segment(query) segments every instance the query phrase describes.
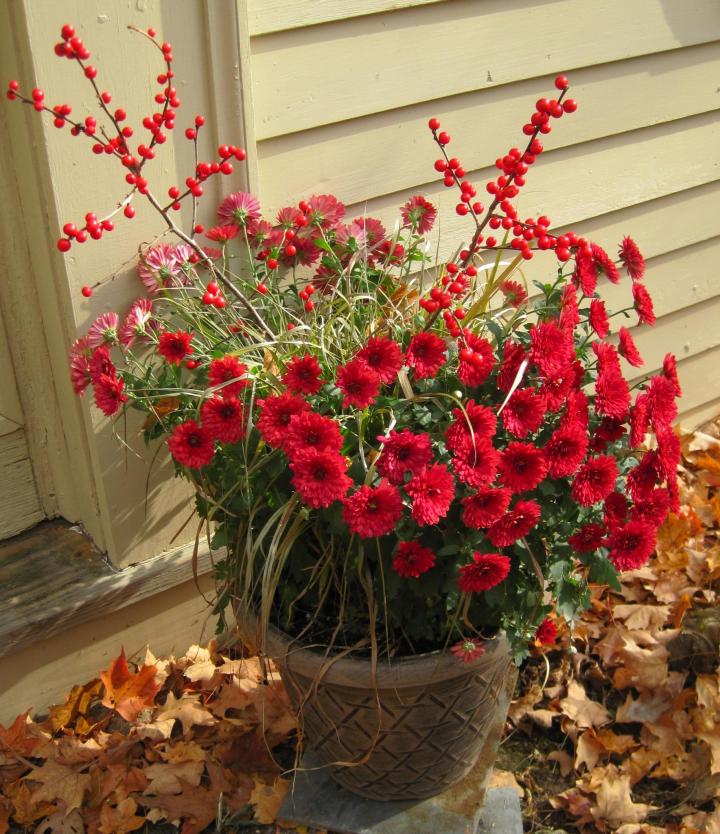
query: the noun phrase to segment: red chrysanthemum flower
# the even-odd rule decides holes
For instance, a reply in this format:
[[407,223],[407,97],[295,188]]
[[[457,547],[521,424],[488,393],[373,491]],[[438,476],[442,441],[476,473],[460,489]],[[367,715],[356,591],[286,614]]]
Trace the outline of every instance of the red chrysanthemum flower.
[[553,645],[556,641],[558,634],[557,626],[555,624],[551,619],[545,618],[536,629],[535,634],[535,640],[544,645]]
[[527,354],[522,345],[511,341],[506,341],[503,350],[503,356],[496,381],[496,384],[499,390],[506,392],[510,390],[519,374],[523,371],[523,365],[528,358]]
[[590,523],[584,525],[579,528],[578,532],[572,535],[568,538],[568,542],[574,551],[578,553],[584,553],[593,552],[600,548],[604,543],[605,531],[603,527],[597,524]]
[[90,373],[90,348],[87,338],[84,337],[74,342],[69,352],[69,357],[72,383],[74,392],[79,396],[83,396],[91,380]]
[[387,437],[378,438],[383,445],[380,456],[377,460],[376,467],[379,474],[395,485],[403,483],[405,475],[409,472],[413,476],[419,474],[428,466],[432,458],[431,437],[426,433],[415,434],[404,428],[401,432],[391,431]]
[[663,375],[673,383],[676,397],[682,397],[682,390],[679,381],[677,370],[677,363],[676,358],[673,354],[669,353],[665,355],[663,362]]
[[675,399],[675,387],[672,381],[662,374],[651,378],[646,391],[648,415],[651,423],[655,431],[670,426],[678,414],[678,408]]
[[637,569],[645,564],[655,549],[656,537],[655,529],[643,521],[634,520],[629,522],[612,533],[608,540],[609,553],[608,557],[615,567],[620,571]]
[[565,410],[562,420],[562,426],[576,425],[587,431],[589,423],[589,402],[588,398],[582,390],[571,390],[567,398]]
[[453,469],[459,480],[469,486],[476,488],[484,486],[492,482],[495,477],[500,459],[500,454],[494,447],[491,440],[484,438],[478,438],[473,445],[469,444],[465,447],[454,453],[452,463]]
[[618,254],[620,259],[627,270],[633,281],[641,280],[644,276],[645,270],[645,261],[643,256],[634,240],[628,236],[623,238]]
[[643,444],[645,436],[649,428],[649,423],[650,419],[648,407],[648,397],[646,393],[642,393],[637,396],[636,401],[630,412],[630,446],[637,447]]
[[635,309],[638,314],[639,324],[645,323],[652,326],[656,320],[651,296],[644,285],[637,282],[633,282],[632,287],[632,291]]
[[576,472],[585,457],[588,447],[588,438],[586,430],[577,423],[570,423],[557,429],[551,436],[543,448],[543,452],[548,469],[548,473],[551,478],[559,478],[569,476]]
[[371,337],[368,341],[367,345],[358,352],[357,356],[366,362],[369,367],[375,372],[383,383],[390,383],[394,381],[403,363],[402,351],[399,345],[391,339],[383,337]]
[[627,382],[622,375],[616,348],[611,344],[595,341],[592,345],[593,349],[597,356],[599,368],[595,392],[595,409],[598,414],[624,421],[627,416],[630,405],[630,392]]
[[545,378],[538,390],[538,394],[544,399],[547,411],[551,412],[555,412],[559,410],[565,405],[573,387],[576,383],[576,373],[571,365],[566,370],[559,374],[554,376]]
[[315,394],[321,389],[322,385],[321,377],[322,371],[317,359],[311,355],[306,355],[299,357],[292,357],[281,380],[293,394]]
[[654,451],[648,451],[643,456],[640,462],[627,474],[627,487],[634,502],[638,503],[649,498],[658,484],[662,482],[664,474],[662,465],[658,454]]
[[158,352],[169,364],[173,364],[179,366],[186,357],[191,354],[191,346],[192,334],[181,330],[175,332],[164,332],[159,335]]
[[620,355],[624,357],[631,366],[638,367],[642,366],[644,362],[635,344],[629,331],[622,326],[619,330],[619,343],[618,348]]
[[404,224],[420,234],[424,234],[432,230],[437,213],[435,206],[419,194],[410,198],[400,209]]
[[653,490],[648,498],[637,503],[634,507],[631,514],[632,519],[646,522],[657,528],[664,522],[668,514],[670,507],[670,494],[667,488],[658,488]]
[[214,442],[210,432],[205,427],[201,426],[194,420],[188,420],[175,427],[167,442],[172,457],[180,464],[190,468],[200,468],[210,463],[214,454]]
[[309,404],[299,396],[286,393],[277,396],[273,395],[258,401],[261,413],[256,423],[257,428],[263,438],[270,446],[282,448],[288,439],[288,430],[292,417],[302,412],[309,410]]
[[589,322],[591,327],[600,339],[604,339],[609,334],[609,320],[604,301],[597,299],[593,299],[590,304],[589,317]]
[[499,289],[503,294],[507,303],[514,308],[519,308],[527,301],[528,297],[527,291],[523,285],[513,280],[507,279],[500,283]]
[[488,528],[486,535],[491,544],[496,547],[503,547],[511,545],[519,539],[527,535],[536,525],[540,518],[540,506],[534,501],[518,501],[515,506]]
[[366,408],[374,402],[380,391],[381,381],[378,375],[363,359],[355,358],[338,369],[337,380],[337,386],[344,392],[343,407],[352,406],[362,409]]
[[529,434],[536,432],[542,424],[546,414],[546,404],[544,398],[533,388],[517,389],[512,395],[503,410],[502,415],[503,424],[508,431],[517,437],[525,437]]
[[127,395],[123,393],[124,383],[123,379],[105,374],[101,374],[98,379],[94,383],[94,400],[97,407],[107,416],[112,416],[120,409],[121,404],[127,401]]
[[405,578],[417,578],[434,566],[436,558],[432,550],[415,542],[404,541],[399,543],[392,565],[396,573]]
[[486,340],[468,331],[464,331],[463,336],[459,343],[460,349],[459,353],[460,359],[458,367],[458,377],[464,385],[474,387],[482,384],[490,374],[495,363],[492,345]]
[[614,489],[618,474],[617,464],[615,458],[607,455],[590,458],[579,470],[576,475],[572,487],[572,496],[581,506],[590,506],[605,499]]
[[345,214],[345,205],[332,195],[313,195],[308,201],[309,209],[306,214],[312,225],[319,226],[325,229],[331,228],[337,225],[343,218]]
[[627,521],[628,507],[628,500],[621,492],[613,491],[607,497],[604,504],[604,521],[606,529],[612,531],[623,525]]
[[530,357],[531,362],[537,366],[543,376],[552,377],[564,371],[575,359],[574,347],[572,335],[558,327],[553,320],[536,325],[532,325],[530,329],[531,344]]
[[567,331],[572,332],[580,320],[576,288],[570,283],[565,285],[562,293],[559,324],[562,329]]
[[408,365],[413,368],[415,379],[431,378],[435,376],[446,360],[446,345],[443,339],[431,332],[421,332],[414,335],[411,340],[407,351],[405,360]]
[[202,426],[209,432],[212,438],[227,444],[233,444],[239,442],[245,432],[246,424],[244,406],[236,397],[221,397],[216,395],[210,399],[205,401],[201,407]]
[[604,273],[609,280],[616,285],[620,280],[620,275],[616,265],[608,253],[601,247],[597,244],[593,243],[591,247],[592,258],[597,268]]
[[533,489],[543,480],[547,473],[547,465],[541,450],[529,443],[510,442],[501,455],[499,470],[500,481],[515,492],[521,492]]
[[397,487],[382,481],[378,486],[374,487],[363,485],[352,495],[343,500],[343,518],[351,532],[358,535],[362,538],[371,538],[386,535],[394,529],[402,514],[403,507],[401,495]]
[[462,592],[467,593],[481,593],[494,587],[506,579],[510,570],[510,560],[508,556],[497,553],[482,553],[475,551],[473,555],[473,562],[459,568],[459,585]]
[[677,476],[677,468],[680,463],[681,455],[680,439],[670,425],[656,428],[657,452],[661,468],[668,482],[674,482]]
[[89,372],[90,380],[94,383],[98,382],[102,375],[106,375],[114,378],[117,374],[117,370],[111,359],[109,349],[105,346],[101,346],[93,351],[92,355],[89,362]]
[[248,225],[260,218],[260,204],[254,196],[246,192],[236,192],[230,194],[223,200],[218,209],[218,215],[222,222],[227,225],[234,225],[241,227]]
[[584,248],[578,250],[575,259],[575,269],[572,278],[573,285],[580,288],[583,294],[590,298],[595,292],[597,284],[597,269],[590,250]]
[[504,488],[488,488],[479,490],[475,494],[463,499],[463,524],[473,529],[482,529],[488,527],[500,518],[506,512],[512,495],[511,490]]
[[310,448],[320,451],[332,451],[339,453],[343,442],[343,438],[338,424],[331,418],[316,412],[304,410],[291,415],[283,443],[283,449],[290,458]]
[[218,393],[222,396],[234,396],[249,385],[249,381],[243,378],[247,371],[247,366],[239,361],[237,357],[232,355],[227,355],[219,359],[215,359],[211,361],[208,373],[208,380],[211,387],[223,385]]
[[315,449],[308,449],[294,456],[290,463],[293,474],[292,482],[304,503],[313,508],[327,507],[335,501],[343,499],[353,482],[346,473],[348,460],[332,450],[319,451]]
[[490,407],[481,405],[473,400],[469,400],[465,403],[464,410],[456,407],[452,411],[453,421],[446,430],[445,439],[447,448],[454,452],[464,452],[480,442],[488,440],[494,436],[497,426],[497,419],[495,413]]
[[469,663],[483,656],[485,652],[484,644],[480,640],[476,639],[464,638],[451,647],[451,651],[455,657],[459,659],[462,663]]
[[455,495],[455,482],[452,474],[444,464],[436,464],[428,467],[422,472],[412,478],[404,488],[413,500],[412,516],[419,525],[435,524],[448,513],[450,506]]

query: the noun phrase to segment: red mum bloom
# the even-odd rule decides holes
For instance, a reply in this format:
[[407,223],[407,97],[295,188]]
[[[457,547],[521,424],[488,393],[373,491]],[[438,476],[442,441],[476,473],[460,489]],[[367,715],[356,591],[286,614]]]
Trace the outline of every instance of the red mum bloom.
[[512,307],[517,308],[523,305],[528,298],[528,294],[524,286],[518,282],[506,278],[501,284],[499,288],[505,297],[506,302]]
[[589,402],[587,397],[582,390],[574,390],[569,393],[567,399],[565,413],[562,419],[562,423],[563,427],[575,424],[586,430],[587,430],[589,422]]
[[214,359],[210,364],[208,375],[209,384],[213,387],[223,385],[219,392],[221,396],[234,396],[249,385],[249,381],[243,378],[247,370],[247,366],[239,361],[237,357],[232,355],[227,355],[219,359]]
[[677,370],[677,366],[676,357],[672,354],[669,353],[665,355],[663,362],[663,375],[669,379],[673,384],[675,391],[675,396],[678,397],[682,396],[682,390],[679,381]]
[[568,538],[568,542],[575,552],[580,553],[594,552],[604,544],[604,537],[605,533],[604,528],[597,524],[587,524],[580,527],[579,531]]
[[496,382],[497,386],[500,390],[505,392],[509,391],[521,371],[523,364],[528,358],[525,350],[522,345],[511,341],[506,341],[503,350],[503,356]]
[[195,420],[188,420],[175,427],[167,442],[172,457],[180,464],[192,468],[199,468],[210,463],[214,454],[214,442],[210,432],[205,427],[199,426]]
[[529,443],[511,442],[502,453],[499,468],[499,475],[501,482],[515,492],[521,492],[533,489],[543,480],[547,473],[547,466],[542,451]]
[[677,468],[680,462],[681,456],[681,450],[679,438],[670,426],[664,426],[656,429],[656,437],[658,446],[657,452],[661,468],[668,482],[675,482],[677,475]]
[[322,370],[315,356],[306,355],[299,357],[293,356],[281,380],[293,394],[316,394],[322,386],[321,378]]
[[600,339],[604,339],[609,334],[609,320],[605,304],[601,299],[593,299],[590,304],[589,321],[591,327]]
[[475,494],[463,499],[463,521],[466,526],[475,529],[480,529],[488,527],[504,515],[509,505],[512,492],[506,488],[488,488],[480,490]]
[[639,324],[646,323],[651,326],[655,323],[656,319],[654,312],[653,303],[650,295],[643,283],[633,282],[632,287],[632,291],[634,302],[634,306],[638,314]]
[[239,228],[234,225],[219,225],[206,230],[205,235],[207,238],[215,242],[226,243],[237,236],[239,232]]
[[497,426],[497,419],[493,410],[487,406],[483,406],[472,400],[467,400],[464,410],[456,407],[452,411],[453,421],[448,428],[445,436],[447,448],[455,452],[464,452],[482,441],[489,440],[495,433]]
[[613,491],[608,495],[604,505],[604,519],[605,525],[608,530],[614,530],[623,525],[627,518],[628,506],[628,502],[625,496],[617,491]]
[[599,374],[596,382],[595,401],[595,409],[598,414],[624,421],[627,415],[630,404],[630,394],[628,385],[620,370],[618,354],[614,346],[603,342],[594,342],[592,346],[598,358]]
[[431,332],[420,332],[412,337],[406,355],[406,363],[414,369],[414,375],[416,379],[421,379],[434,377],[445,362],[446,358],[446,345],[443,339]]
[[321,451],[333,451],[339,454],[343,440],[338,424],[331,418],[312,411],[302,411],[291,415],[283,445],[284,450],[291,458],[309,448]]
[[307,215],[311,224],[327,229],[334,227],[342,220],[345,214],[345,206],[332,195],[314,195],[308,200],[309,208]]
[[127,402],[127,395],[123,394],[124,383],[123,379],[105,374],[101,374],[94,384],[94,398],[96,406],[107,416],[113,416],[120,408],[122,403]]
[[502,412],[502,417],[505,428],[517,437],[524,437],[537,431],[542,424],[546,414],[546,406],[544,398],[537,393],[535,389],[527,388],[517,390],[513,393]]
[[434,566],[436,557],[433,551],[415,542],[405,541],[399,543],[393,562],[393,569],[401,576],[407,578],[417,578]]
[[484,644],[480,640],[465,638],[460,641],[451,647],[451,651],[462,663],[469,663],[481,657],[485,652]]
[[635,367],[639,367],[643,365],[644,361],[639,353],[630,333],[626,328],[621,327],[619,331],[619,353],[627,360],[629,364]]
[[427,433],[415,434],[404,428],[401,432],[391,431],[388,437],[379,439],[383,444],[380,456],[377,461],[376,465],[378,473],[387,478],[392,484],[402,484],[407,471],[414,476],[423,471],[431,461],[432,457],[431,439]]
[[460,360],[458,368],[458,377],[464,385],[472,387],[481,385],[487,378],[491,372],[494,365],[494,357],[492,345],[486,340],[468,331],[464,331],[462,340],[460,342]]
[[383,337],[371,337],[368,341],[367,345],[358,352],[357,356],[366,362],[369,367],[375,372],[383,383],[390,383],[394,381],[403,363],[402,351],[399,345],[391,339]]
[[536,629],[535,638],[539,643],[546,645],[553,645],[556,641],[558,634],[557,628],[554,622],[549,618],[545,618]]
[[584,295],[590,297],[595,293],[597,282],[597,270],[590,249],[581,249],[576,253],[575,262],[575,269],[572,278],[572,282],[574,286],[579,287]]
[[623,238],[618,254],[633,281],[640,280],[643,278],[645,271],[645,260],[637,245],[631,237],[627,236]]
[[619,571],[636,569],[645,564],[655,549],[656,537],[655,530],[643,521],[633,520],[611,534],[608,540],[609,553],[608,558]]
[[588,438],[587,433],[579,423],[570,423],[557,429],[548,440],[543,450],[544,455],[548,468],[548,473],[551,478],[558,478],[571,475],[577,471],[587,452],[588,446]]
[[562,329],[572,332],[576,326],[580,321],[576,288],[571,284],[567,284],[563,290],[561,302],[560,325]]
[[564,371],[575,359],[574,346],[572,336],[558,327],[555,322],[550,321],[531,326],[530,330],[531,344],[530,359],[539,369],[543,376],[552,377]]
[[191,352],[191,346],[192,334],[178,329],[176,333],[164,332],[160,335],[158,345],[158,351],[165,359],[169,364],[173,364],[179,366],[182,362]]
[[675,400],[675,387],[672,381],[663,375],[659,375],[651,378],[646,392],[648,415],[655,431],[669,426],[677,416],[678,410]]
[[355,358],[338,369],[337,382],[338,387],[344,392],[343,407],[352,406],[363,409],[374,402],[380,391],[381,381],[378,375],[363,359]]
[[205,401],[201,407],[202,426],[211,434],[212,438],[227,444],[233,444],[239,442],[245,431],[246,426],[244,406],[236,397],[228,397],[224,398],[217,395]]
[[518,501],[513,508],[489,527],[486,534],[489,541],[496,547],[504,547],[512,544],[519,539],[527,535],[537,523],[540,517],[540,506],[534,501]]
[[642,393],[637,396],[636,401],[630,412],[630,445],[634,447],[640,446],[644,441],[645,435],[649,428],[649,422],[648,397],[646,393]]
[[658,484],[663,480],[663,468],[658,454],[654,451],[648,451],[643,456],[641,461],[629,473],[627,477],[627,486],[634,502],[638,503],[649,498]]
[[472,487],[476,488],[487,485],[494,480],[500,459],[500,454],[494,447],[491,440],[484,438],[478,438],[473,445],[469,445],[454,454],[452,465],[455,472],[460,481]]
[[491,589],[503,581],[508,576],[510,569],[510,560],[507,556],[496,553],[487,553],[473,552],[473,562],[460,568],[459,585],[462,592],[467,593],[479,593]]
[[342,513],[349,530],[363,538],[370,538],[382,536],[392,531],[400,518],[403,510],[402,498],[397,487],[382,481],[377,487],[363,485],[352,495],[344,499]]
[[417,195],[410,198],[400,209],[404,224],[421,234],[425,234],[432,229],[436,217],[437,211],[434,205],[421,196]]
[[632,520],[640,520],[650,524],[657,529],[666,519],[670,506],[670,494],[668,490],[664,488],[658,488],[653,490],[649,497],[643,501],[639,501],[634,507],[631,514]]
[[593,243],[591,247],[592,258],[597,268],[601,270],[612,283],[617,284],[620,280],[620,275],[617,267],[610,256],[603,248],[598,245]]
[[580,469],[575,477],[572,488],[572,496],[581,506],[590,506],[605,499],[614,489],[618,473],[617,464],[614,457],[605,455],[589,459]]
[[538,394],[544,399],[547,410],[551,412],[556,412],[565,405],[573,387],[576,383],[576,375],[572,365],[563,372],[555,376],[545,378],[538,390]]
[[97,383],[102,375],[106,375],[113,378],[117,376],[117,370],[110,357],[109,349],[105,346],[101,346],[93,351],[92,355],[89,362],[89,373],[90,379],[93,383]]
[[338,453],[330,450],[321,451],[310,448],[294,456],[290,463],[293,474],[292,482],[304,503],[313,508],[327,507],[335,501],[343,499],[352,484],[352,480],[347,476],[348,461]]
[[261,410],[261,414],[256,423],[258,430],[263,438],[270,446],[283,448],[288,439],[287,431],[293,416],[309,409],[308,403],[299,396],[284,393],[278,396],[270,396],[262,400],[258,400],[258,404]]
[[442,464],[435,464],[427,468],[422,472],[412,478],[405,487],[406,492],[413,498],[412,516],[419,525],[435,524],[447,514],[455,494],[455,484],[453,476],[446,466]]

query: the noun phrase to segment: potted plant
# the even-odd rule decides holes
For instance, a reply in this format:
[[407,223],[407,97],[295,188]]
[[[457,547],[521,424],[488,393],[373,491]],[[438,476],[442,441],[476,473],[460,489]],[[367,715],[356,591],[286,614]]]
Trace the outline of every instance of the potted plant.
[[[557,98],[541,98],[523,129],[523,145],[500,157],[483,205],[459,161],[448,154],[449,136],[434,117],[428,124],[439,154],[434,170],[458,196],[456,213],[469,219],[469,241],[438,262],[429,253],[436,208],[421,195],[405,202],[392,232],[375,217],[349,217],[335,196],[313,194],[267,219],[253,195],[236,191],[221,201],[213,228],[194,223],[195,207],[207,179],[230,172],[245,150],[225,144],[163,199],[152,190],[146,167],[178,119],[171,46],[144,32],[165,61],[155,110],[142,122],[150,138],[141,143],[98,85],[84,44],[67,24],[54,51],[76,62],[94,87],[104,122],[73,120],[70,106],[46,107],[42,89],[26,94],[11,80],[7,96],[34,107],[125,167],[129,191],[110,216],[65,224],[58,249],[112,232],[114,213],[131,219],[143,199],[162,215],[170,236],[143,251],[137,268],[146,291],[128,311],[103,313],[69,351],[73,385],[80,396],[91,389],[96,406],[111,418],[131,407],[149,415],[144,430],[148,443],[165,442],[181,476],[195,487],[198,515],[207,522],[211,547],[225,550],[216,567],[218,616],[230,605],[260,654],[277,660],[301,717],[305,738],[342,785],[362,795],[383,799],[426,797],[466,775],[481,751],[490,768],[518,664],[534,642],[553,642],[556,624],[588,603],[587,582],[616,583],[616,572],[641,566],[653,551],[656,529],[677,501],[675,475],[680,447],[671,427],[680,393],[674,358],[668,353],[660,374],[628,384],[622,362],[635,369],[643,362],[627,328],[610,335],[610,316],[597,289],[602,281],[627,284],[627,307],[617,313],[650,325],[655,321],[641,253],[629,236],[622,241],[617,258],[571,231],[555,234],[547,216],[519,218],[514,204],[555,120],[577,109],[564,76],[556,78]],[[547,278],[528,286],[521,266],[539,254],[547,257]],[[192,227],[184,232],[173,217],[187,203],[192,203]],[[198,114],[184,133],[196,147],[205,120]]]

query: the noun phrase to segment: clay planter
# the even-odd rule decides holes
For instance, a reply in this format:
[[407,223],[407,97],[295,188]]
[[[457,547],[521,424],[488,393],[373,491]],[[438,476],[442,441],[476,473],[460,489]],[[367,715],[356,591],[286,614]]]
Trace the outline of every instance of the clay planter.
[[298,711],[306,745],[323,765],[329,766],[333,779],[346,789],[367,798],[390,801],[426,798],[441,793],[467,775],[477,761],[480,782],[491,773],[517,675],[504,634],[486,642],[485,655],[466,665],[448,652],[439,652],[391,661],[379,661],[373,684],[371,660],[345,657],[332,661],[319,652],[299,647],[283,634],[271,628],[267,640],[267,652],[278,665],[293,704]]

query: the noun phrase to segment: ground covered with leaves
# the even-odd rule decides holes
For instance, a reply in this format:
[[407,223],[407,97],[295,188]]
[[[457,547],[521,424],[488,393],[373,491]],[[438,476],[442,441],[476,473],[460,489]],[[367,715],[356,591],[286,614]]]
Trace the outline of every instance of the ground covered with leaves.
[[[720,682],[718,676],[720,550],[720,426],[683,437],[682,512],[663,525],[656,555],[643,569],[624,575],[618,589],[593,588],[592,606],[570,631],[562,628],[557,644],[549,649],[538,646],[523,668],[498,761],[502,784],[516,783],[522,800],[526,831],[542,834],[616,832],[620,834],[720,834]],[[0,726],[0,833],[28,830],[41,834],[124,834],[128,832],[284,832],[277,816],[295,759],[296,721],[277,673],[262,668],[258,660],[212,646],[191,648],[184,657],[158,659],[150,652],[137,664],[129,665],[123,654],[95,680],[75,686],[65,703],[51,708],[47,717],[19,716],[8,728]]]

